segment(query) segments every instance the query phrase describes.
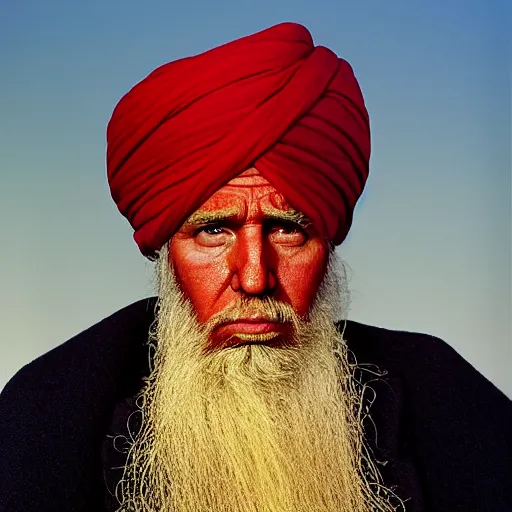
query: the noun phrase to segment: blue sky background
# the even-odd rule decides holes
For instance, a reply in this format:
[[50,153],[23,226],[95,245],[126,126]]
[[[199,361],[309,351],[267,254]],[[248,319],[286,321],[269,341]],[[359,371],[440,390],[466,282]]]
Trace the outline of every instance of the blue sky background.
[[308,26],[316,43],[328,46],[352,64],[365,95],[372,125],[373,150],[370,178],[349,237],[339,251],[351,267],[352,319],[390,328],[427,332],[443,338],[506,393],[512,397],[511,284],[511,10],[506,1],[436,0],[426,2],[362,0],[199,1],[120,1],[21,0],[0,2],[0,230],[2,237],[0,264],[1,345],[0,388],[19,367],[128,303],[153,293],[152,268],[138,253],[130,228],[111,202],[105,176],[105,128],[114,105],[129,88],[160,64],[201,51],[282,21],[296,21]]

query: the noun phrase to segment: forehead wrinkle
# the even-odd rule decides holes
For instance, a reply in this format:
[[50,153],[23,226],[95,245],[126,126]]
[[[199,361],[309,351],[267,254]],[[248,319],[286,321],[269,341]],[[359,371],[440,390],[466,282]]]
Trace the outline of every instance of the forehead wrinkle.
[[[244,218],[246,222],[252,223],[262,216],[271,219],[300,223],[310,223],[309,217],[289,206],[283,198],[282,203],[278,201],[277,206],[272,203],[272,196],[276,194],[276,190],[270,186],[241,186],[240,188],[227,185],[221,189],[188,218],[184,223],[192,225],[198,225],[216,222],[228,219],[240,219]],[[229,206],[222,207],[230,202]],[[220,204],[217,208],[215,203]]]

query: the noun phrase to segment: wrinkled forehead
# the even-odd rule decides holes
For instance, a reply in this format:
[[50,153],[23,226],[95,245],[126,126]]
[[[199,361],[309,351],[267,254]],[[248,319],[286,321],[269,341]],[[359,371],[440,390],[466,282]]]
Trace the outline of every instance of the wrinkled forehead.
[[293,209],[284,196],[264,177],[259,172],[255,167],[247,170],[231,180],[225,185],[215,192],[205,203],[199,207],[197,211],[213,211],[235,209],[245,212],[248,215],[270,210],[274,210],[289,211]]

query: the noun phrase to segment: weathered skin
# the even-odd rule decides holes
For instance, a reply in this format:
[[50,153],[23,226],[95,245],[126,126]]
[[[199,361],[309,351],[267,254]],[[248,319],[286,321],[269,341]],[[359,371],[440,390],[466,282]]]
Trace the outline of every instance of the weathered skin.
[[[285,199],[256,169],[249,169],[219,190],[208,200],[185,222],[170,242],[169,255],[180,287],[193,306],[199,322],[207,322],[214,314],[224,310],[240,296],[257,297],[271,296],[292,306],[293,310],[302,317],[306,318],[326,270],[328,258],[328,242],[318,236],[313,225],[306,218],[291,222],[269,217],[269,214],[286,216],[292,211]],[[257,326],[237,323],[221,327],[216,334],[221,338],[232,336],[234,332],[262,333],[274,329],[285,329],[283,325],[266,326],[262,323]],[[204,224],[204,219],[213,213],[229,217],[213,223]]]

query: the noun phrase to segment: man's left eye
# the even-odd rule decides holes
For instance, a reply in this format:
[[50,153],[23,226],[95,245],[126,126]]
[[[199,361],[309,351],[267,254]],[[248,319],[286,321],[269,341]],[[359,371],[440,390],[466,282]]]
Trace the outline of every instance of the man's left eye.
[[308,235],[302,227],[296,224],[279,224],[271,227],[268,233],[269,239],[273,242],[277,244],[289,246],[299,246],[304,244],[308,239]]

